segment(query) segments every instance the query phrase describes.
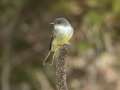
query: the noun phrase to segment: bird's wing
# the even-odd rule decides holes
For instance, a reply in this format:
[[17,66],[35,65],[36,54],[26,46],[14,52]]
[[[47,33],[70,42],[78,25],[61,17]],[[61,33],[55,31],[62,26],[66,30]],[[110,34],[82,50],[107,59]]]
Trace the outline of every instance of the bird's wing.
[[44,60],[43,64],[46,64],[47,62],[52,63],[52,59],[49,58],[52,57],[54,53],[55,52],[52,52],[51,48],[52,50],[52,43],[54,39],[54,37],[52,33],[51,38],[49,47],[49,51]]
[[54,33],[52,33],[50,43],[49,47],[50,45],[49,49],[50,51],[52,47],[52,43],[55,37]]

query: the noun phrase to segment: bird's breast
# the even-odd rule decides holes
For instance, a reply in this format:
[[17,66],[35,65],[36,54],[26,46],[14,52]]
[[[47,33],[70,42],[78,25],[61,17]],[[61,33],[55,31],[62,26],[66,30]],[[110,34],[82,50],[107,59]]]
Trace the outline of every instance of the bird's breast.
[[73,33],[73,30],[71,26],[65,26],[57,25],[56,27],[55,25],[54,32],[55,36],[64,35],[62,36],[66,35],[69,35]]

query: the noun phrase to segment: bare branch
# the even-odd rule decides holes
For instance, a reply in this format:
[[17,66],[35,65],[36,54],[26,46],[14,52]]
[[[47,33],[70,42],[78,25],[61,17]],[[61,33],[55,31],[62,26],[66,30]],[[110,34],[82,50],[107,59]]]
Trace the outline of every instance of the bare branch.
[[67,51],[68,45],[64,45],[60,50],[58,58],[56,60],[56,64],[55,62],[56,66],[56,86],[57,90],[68,90],[66,79],[66,74],[65,61],[65,57],[67,53]]

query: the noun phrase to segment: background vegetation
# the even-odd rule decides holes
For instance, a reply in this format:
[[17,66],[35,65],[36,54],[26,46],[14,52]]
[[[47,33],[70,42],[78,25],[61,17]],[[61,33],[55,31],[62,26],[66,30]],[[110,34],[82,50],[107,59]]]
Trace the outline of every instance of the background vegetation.
[[48,24],[57,17],[64,17],[68,18],[75,30],[74,36],[71,41],[72,45],[71,50],[66,58],[67,74],[67,81],[69,86],[69,90],[120,90],[120,79],[119,75],[120,63],[120,4],[120,0],[0,0],[0,90],[55,90],[55,71],[54,66],[43,66],[42,63],[43,60],[48,51],[49,47],[51,32],[51,26]]

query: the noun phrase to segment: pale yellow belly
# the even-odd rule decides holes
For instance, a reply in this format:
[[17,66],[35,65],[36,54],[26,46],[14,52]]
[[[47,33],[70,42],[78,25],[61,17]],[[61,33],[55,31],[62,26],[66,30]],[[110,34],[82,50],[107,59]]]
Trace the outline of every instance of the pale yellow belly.
[[69,43],[70,37],[68,36],[61,36],[63,37],[58,37],[54,38],[53,42],[52,43],[52,49],[51,47],[52,51],[56,51],[55,50],[60,48],[62,45],[67,44]]

